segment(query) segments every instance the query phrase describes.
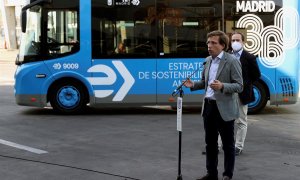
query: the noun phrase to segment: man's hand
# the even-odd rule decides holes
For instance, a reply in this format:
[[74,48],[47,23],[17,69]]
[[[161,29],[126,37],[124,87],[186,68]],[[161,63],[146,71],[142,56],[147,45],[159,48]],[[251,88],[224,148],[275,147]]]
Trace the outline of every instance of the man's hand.
[[186,87],[190,88],[194,86],[194,82],[189,79],[185,80],[187,81],[183,80],[182,83],[185,81],[185,83],[183,85]]
[[214,82],[210,84],[210,87],[214,90],[221,90],[223,87],[223,83],[218,80],[214,80]]

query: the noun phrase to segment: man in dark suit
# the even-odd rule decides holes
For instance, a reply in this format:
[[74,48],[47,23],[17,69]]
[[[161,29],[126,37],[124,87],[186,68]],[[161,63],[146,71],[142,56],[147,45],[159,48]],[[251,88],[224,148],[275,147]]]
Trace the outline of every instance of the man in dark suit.
[[205,89],[205,94],[202,109],[202,114],[204,122],[206,149],[206,161],[207,175],[197,179],[200,180],[218,180],[218,172],[217,168],[218,164],[218,134],[220,134],[223,143],[224,157],[224,167],[223,180],[230,180],[233,175],[235,160],[234,131],[234,120],[239,117],[238,93],[242,91],[243,86],[241,64],[230,54],[226,52],[229,41],[225,33],[221,31],[214,31],[207,34],[207,39],[208,51],[210,55],[206,60],[206,64],[204,65],[203,76],[200,81],[195,81],[187,80],[184,85],[192,90]]
[[256,59],[256,57],[248,52],[243,48],[244,44],[245,38],[243,34],[238,32],[233,32],[231,36],[231,44],[233,53],[240,62],[242,67],[243,82],[244,84],[243,91],[239,95],[239,99],[240,107],[239,105],[240,117],[236,119],[237,125],[237,129],[235,145],[235,154],[240,155],[243,151],[247,130],[247,118],[248,104],[256,99],[255,98],[253,88],[253,82],[258,80],[261,75]]

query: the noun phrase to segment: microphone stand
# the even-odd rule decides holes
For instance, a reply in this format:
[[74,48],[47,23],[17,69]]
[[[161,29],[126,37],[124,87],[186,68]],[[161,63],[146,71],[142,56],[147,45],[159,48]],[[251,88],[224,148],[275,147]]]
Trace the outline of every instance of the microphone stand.
[[182,88],[187,81],[198,71],[204,66],[206,62],[205,62],[189,76],[172,92],[172,96],[174,97],[178,95],[179,93],[179,97],[177,99],[177,130],[179,133],[179,144],[178,161],[178,173],[177,180],[182,180],[181,167],[181,158],[182,136],[182,103],[184,92]]
[[182,180],[181,167],[181,157],[182,137],[182,100],[184,92],[181,85],[179,89],[178,90],[180,96],[178,97],[177,104],[177,129],[179,133],[179,144],[178,161],[178,173],[177,180]]

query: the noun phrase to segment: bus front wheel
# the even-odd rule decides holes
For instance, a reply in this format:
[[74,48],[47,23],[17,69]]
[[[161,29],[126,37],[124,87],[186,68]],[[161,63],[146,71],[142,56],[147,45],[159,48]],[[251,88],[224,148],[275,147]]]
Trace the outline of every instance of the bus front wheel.
[[267,95],[267,91],[263,84],[259,82],[255,81],[257,82],[254,82],[253,87],[255,99],[254,101],[248,104],[248,114],[254,114],[259,112],[266,106],[268,99]]
[[87,104],[87,94],[82,85],[78,82],[74,80],[68,80],[61,81],[52,86],[52,87],[49,94],[49,98],[51,105],[55,111],[65,114],[72,114],[82,112],[85,108]]

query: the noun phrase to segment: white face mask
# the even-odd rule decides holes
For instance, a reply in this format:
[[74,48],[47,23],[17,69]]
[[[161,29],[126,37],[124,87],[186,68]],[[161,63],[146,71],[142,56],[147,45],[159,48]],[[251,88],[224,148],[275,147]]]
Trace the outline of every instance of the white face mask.
[[242,48],[242,44],[239,42],[235,41],[231,44],[233,51],[237,52],[241,50]]

